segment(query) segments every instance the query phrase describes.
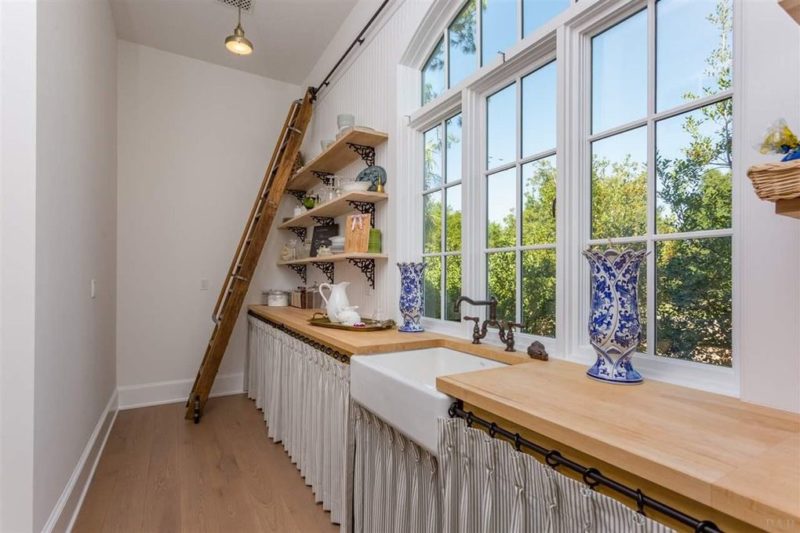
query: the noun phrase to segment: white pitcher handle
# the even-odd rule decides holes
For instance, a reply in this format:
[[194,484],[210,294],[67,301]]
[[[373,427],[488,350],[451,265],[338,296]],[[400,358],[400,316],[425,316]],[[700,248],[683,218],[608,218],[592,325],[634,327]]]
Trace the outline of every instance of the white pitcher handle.
[[327,309],[328,302],[328,298],[326,298],[324,294],[322,289],[327,287],[331,294],[332,292],[332,288],[330,284],[328,283],[321,283],[318,287],[318,288],[320,295],[325,303]]

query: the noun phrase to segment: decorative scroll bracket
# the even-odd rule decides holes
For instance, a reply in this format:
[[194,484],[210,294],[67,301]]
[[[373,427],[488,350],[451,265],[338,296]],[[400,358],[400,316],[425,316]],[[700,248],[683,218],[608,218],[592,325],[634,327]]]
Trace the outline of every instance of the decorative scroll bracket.
[[304,285],[307,284],[307,266],[304,264],[288,264],[290,265],[285,265],[296,273],[302,280]]
[[375,166],[375,148],[371,146],[368,146],[351,143],[347,143],[349,148],[357,153],[367,165],[368,167]]
[[311,217],[317,225],[324,226],[330,226],[334,225],[334,218],[330,217],[323,217],[313,216]]
[[286,229],[288,229],[294,233],[302,242],[305,242],[307,234],[307,228],[303,227],[290,227]]
[[287,189],[285,192],[296,198],[297,201],[302,204],[303,201],[306,196],[306,192],[301,190],[299,190]]
[[348,201],[348,204],[354,209],[363,214],[370,214],[370,224],[373,229],[375,226],[375,204],[370,202],[354,201]]
[[325,274],[327,278],[329,283],[334,283],[334,267],[333,263],[327,262],[313,262],[312,264]]
[[374,277],[375,267],[375,263],[374,259],[347,258],[349,262],[360,270],[365,276],[368,282],[373,290],[375,287],[375,281]]
[[317,171],[311,170],[312,174],[315,176],[326,185],[329,186],[331,185],[331,181],[334,175],[333,173],[322,171]]

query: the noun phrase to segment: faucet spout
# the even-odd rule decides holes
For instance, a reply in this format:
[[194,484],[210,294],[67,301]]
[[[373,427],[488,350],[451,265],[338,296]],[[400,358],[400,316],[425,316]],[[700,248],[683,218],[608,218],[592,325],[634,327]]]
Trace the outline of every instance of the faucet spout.
[[474,306],[487,306],[489,309],[489,321],[497,321],[496,317],[497,299],[493,296],[486,300],[474,300],[466,296],[460,296],[456,301],[454,307],[454,312],[459,313],[462,302],[466,302]]

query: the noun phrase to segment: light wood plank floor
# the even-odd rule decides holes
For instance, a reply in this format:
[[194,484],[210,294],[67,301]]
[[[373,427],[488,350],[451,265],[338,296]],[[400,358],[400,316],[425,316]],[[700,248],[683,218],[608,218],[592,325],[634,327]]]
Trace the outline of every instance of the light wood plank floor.
[[335,532],[339,527],[330,524],[329,513],[322,510],[282,447],[268,439],[261,412],[243,395],[211,398],[199,425],[183,419],[184,409],[182,403],[122,411],[118,415],[74,528],[75,532],[240,532]]

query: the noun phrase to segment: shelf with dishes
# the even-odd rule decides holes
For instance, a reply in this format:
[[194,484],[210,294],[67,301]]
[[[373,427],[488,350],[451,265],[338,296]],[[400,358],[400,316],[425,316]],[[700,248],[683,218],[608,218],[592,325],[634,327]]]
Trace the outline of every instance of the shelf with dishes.
[[342,262],[346,261],[359,269],[365,276],[373,289],[374,283],[375,262],[387,260],[388,256],[381,253],[375,253],[347,252],[342,253],[297,259],[286,261],[279,261],[278,265],[286,266],[299,275],[305,284],[307,281],[307,266],[310,264],[316,267],[326,275],[328,282],[334,283],[334,263]]
[[355,191],[342,193],[339,197],[319,205],[299,215],[287,220],[280,224],[279,229],[308,228],[326,221],[319,219],[328,219],[347,214],[355,211],[374,214],[374,205],[387,200],[388,194],[369,191]]
[[288,191],[306,191],[318,184],[320,180],[324,181],[329,176],[343,169],[360,158],[371,168],[375,163],[375,147],[385,142],[388,138],[388,134],[360,126],[353,126],[344,130],[317,156],[297,171],[290,179],[287,185]]

